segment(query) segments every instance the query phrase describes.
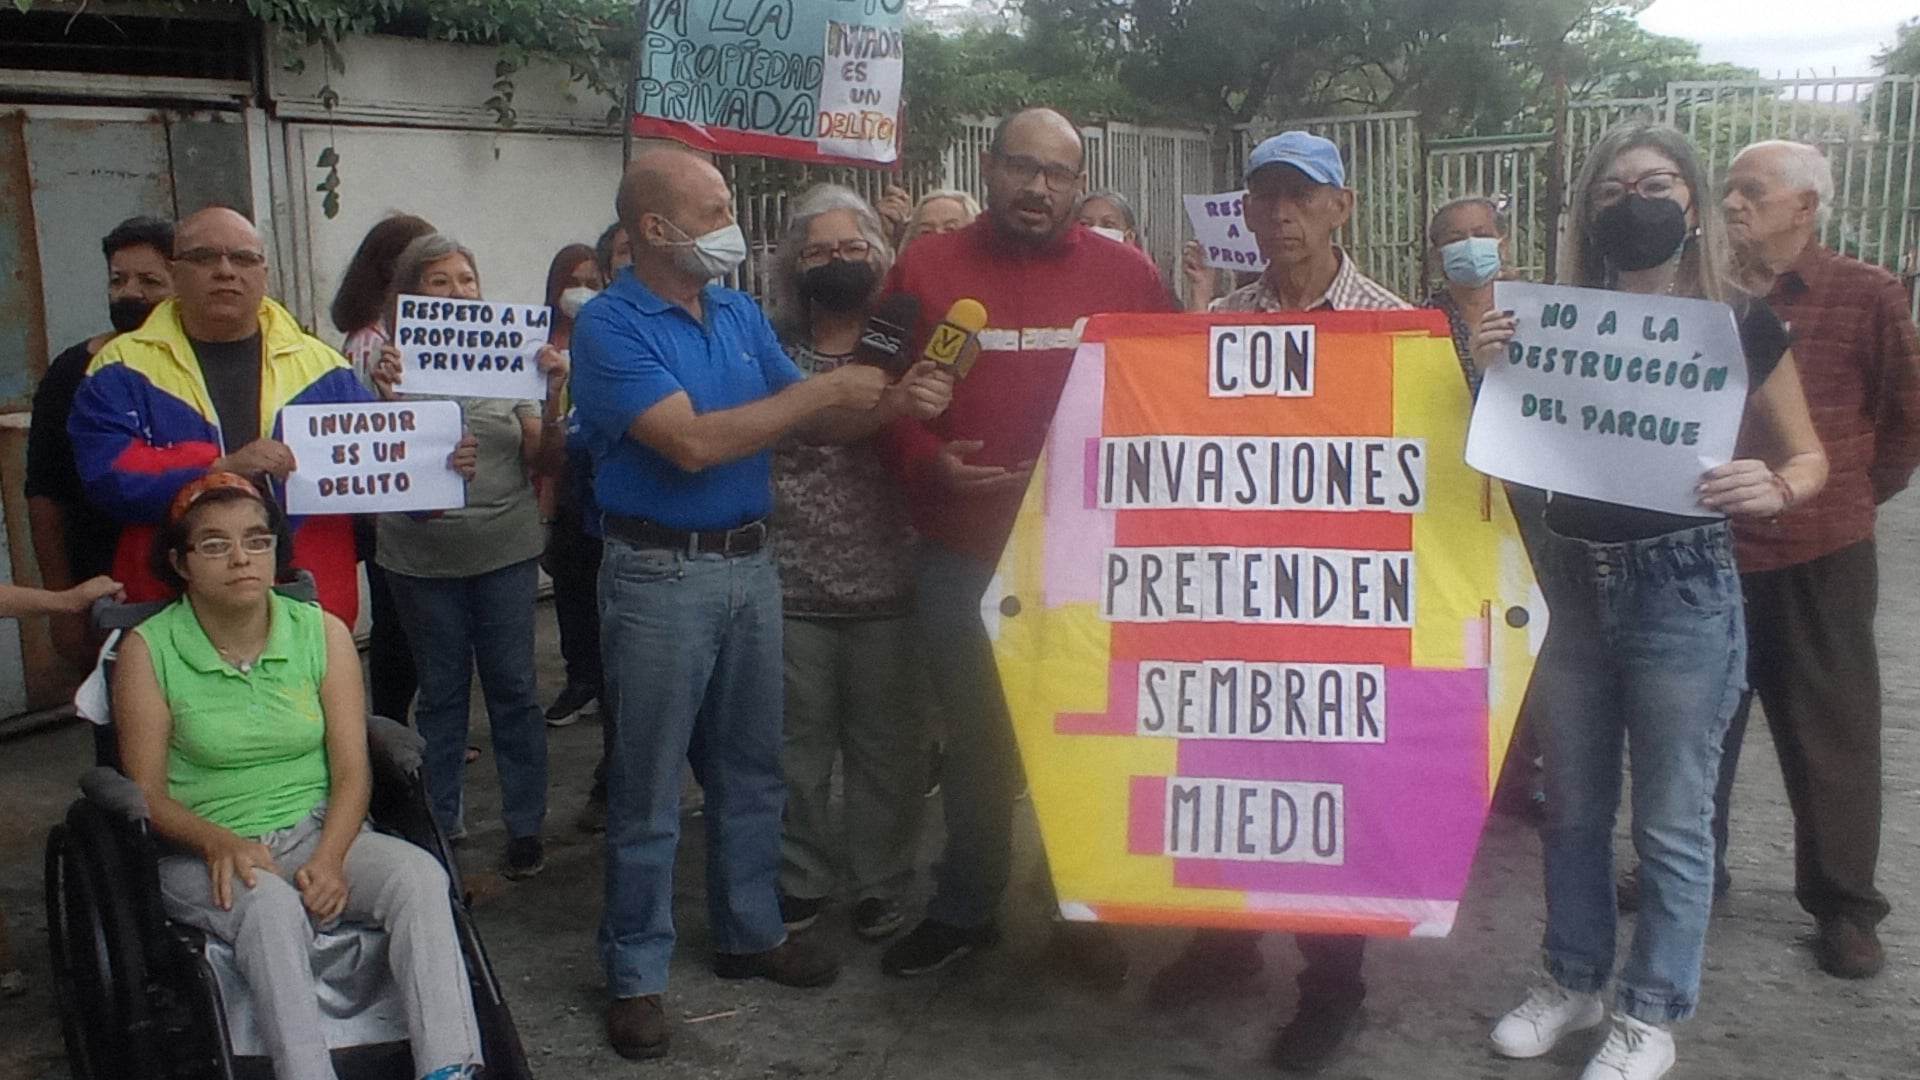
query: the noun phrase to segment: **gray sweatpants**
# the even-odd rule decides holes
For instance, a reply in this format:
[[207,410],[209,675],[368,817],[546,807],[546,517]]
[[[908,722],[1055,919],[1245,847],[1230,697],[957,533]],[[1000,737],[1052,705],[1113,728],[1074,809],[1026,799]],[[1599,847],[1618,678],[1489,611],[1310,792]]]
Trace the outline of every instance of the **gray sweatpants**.
[[[326,809],[324,802],[298,824],[257,838],[270,850],[284,877],[258,872],[252,889],[235,880],[231,911],[215,906],[207,863],[196,855],[171,855],[160,859],[159,878],[168,915],[230,943],[256,1005],[256,1017],[279,1080],[336,1080],[326,1042],[309,952],[316,928],[292,879],[313,855],[321,837]],[[382,927],[388,932],[388,959],[406,1009],[415,1072],[423,1076],[446,1066],[482,1063],[481,1043],[453,921],[445,869],[424,849],[364,826],[347,853],[344,869],[350,891],[342,919]]]

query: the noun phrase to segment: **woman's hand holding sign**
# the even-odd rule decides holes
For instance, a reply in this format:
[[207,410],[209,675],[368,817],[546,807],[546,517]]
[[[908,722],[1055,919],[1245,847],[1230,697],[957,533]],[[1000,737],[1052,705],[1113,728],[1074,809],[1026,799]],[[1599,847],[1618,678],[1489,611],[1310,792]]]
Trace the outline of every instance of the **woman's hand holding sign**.
[[570,357],[567,351],[547,344],[541,348],[537,354],[537,365],[546,378],[547,390],[547,402],[552,403],[558,402],[563,394],[570,376]]
[[1474,331],[1470,343],[1470,351],[1476,366],[1484,372],[1496,363],[1517,331],[1518,321],[1514,312],[1495,308],[1488,311]]
[[382,345],[380,358],[373,367],[372,378],[376,389],[382,400],[392,401],[398,397],[398,387],[403,378],[403,364],[401,354],[397,347],[391,344]]
[[465,481],[472,482],[477,472],[478,446],[477,438],[469,431],[465,431],[448,460],[448,467],[462,476]]
[[1795,501],[1794,489],[1788,481],[1764,462],[1756,459],[1738,459],[1705,472],[1699,488],[1701,506],[1735,517],[1770,518],[1791,508]]

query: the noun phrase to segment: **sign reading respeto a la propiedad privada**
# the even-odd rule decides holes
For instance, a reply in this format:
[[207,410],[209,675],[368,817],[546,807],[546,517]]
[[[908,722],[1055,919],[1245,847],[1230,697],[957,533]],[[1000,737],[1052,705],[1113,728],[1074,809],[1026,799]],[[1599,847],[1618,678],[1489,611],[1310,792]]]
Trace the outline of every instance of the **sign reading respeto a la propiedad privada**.
[[1476,406],[1467,449],[1468,463],[1490,475],[1537,488],[1675,514],[1717,517],[1698,503],[1697,487],[1702,472],[1732,459],[1749,391],[1748,371],[1731,307],[1712,301],[1582,288],[1501,282],[1495,285],[1495,306],[1515,312],[1518,327],[1503,356],[1488,369]]
[[1246,192],[1242,190],[1212,195],[1184,195],[1183,199],[1195,240],[1202,246],[1209,267],[1238,271],[1256,271],[1265,269],[1268,259],[1260,252],[1257,242],[1245,226],[1244,209]]
[[710,152],[750,154],[824,163],[891,165],[899,162],[904,0],[651,0],[641,38],[632,129],[636,135],[671,138]]
[[457,508],[465,504],[464,479],[447,464],[463,434],[462,414],[457,402],[423,401],[287,406],[282,412],[282,436],[297,465],[286,481],[288,512],[296,515],[434,511]]
[[1342,313],[1291,316],[1098,316],[1086,327],[1039,465],[982,611],[996,652],[1063,913],[1072,919],[1399,935],[1444,933],[1450,928],[1531,664],[1530,632],[1543,624],[1527,559],[1500,491],[1461,460],[1470,404],[1443,318],[1432,312]]
[[397,299],[393,340],[402,357],[403,378],[399,389],[405,393],[542,401],[546,396],[548,382],[539,368],[538,355],[550,338],[551,309],[543,305],[528,305],[404,295]]

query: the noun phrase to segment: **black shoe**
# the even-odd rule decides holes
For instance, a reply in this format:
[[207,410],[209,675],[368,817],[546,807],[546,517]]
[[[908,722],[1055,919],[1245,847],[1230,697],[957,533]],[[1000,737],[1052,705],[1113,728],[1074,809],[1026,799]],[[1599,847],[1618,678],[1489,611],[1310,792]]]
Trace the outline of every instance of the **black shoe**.
[[786,929],[791,933],[797,933],[811,927],[818,919],[826,904],[825,898],[796,898],[781,892],[778,899],[780,914]]
[[726,979],[763,978],[781,985],[802,988],[826,986],[836,979],[840,970],[838,960],[823,946],[800,937],[790,937],[774,949],[752,954],[719,954],[714,958],[713,969],[716,976]]
[[1048,956],[1057,971],[1076,981],[1096,988],[1113,989],[1124,984],[1130,964],[1128,956],[1108,927],[1095,923],[1055,921],[1048,947]]
[[571,725],[586,716],[589,708],[598,698],[598,689],[590,685],[569,683],[544,714],[548,726],[557,728]]
[[596,834],[603,833],[607,831],[608,808],[604,792],[597,797],[591,796],[575,819],[575,828],[583,833]]
[[538,874],[545,868],[544,846],[541,838],[537,836],[510,838],[506,851],[505,866],[502,872],[505,877],[511,880],[526,880]]
[[1320,1070],[1336,1058],[1362,1023],[1363,1011],[1359,1000],[1343,1001],[1303,999],[1295,1015],[1279,1032],[1271,1051],[1271,1061],[1279,1069],[1290,1072],[1312,1072]]
[[860,901],[853,910],[852,919],[853,929],[857,936],[868,941],[880,941],[896,933],[904,923],[904,917],[897,903],[886,898],[870,897]]
[[1201,930],[1196,932],[1179,956],[1150,979],[1146,999],[1149,1007],[1161,1012],[1238,995],[1262,971],[1263,963],[1256,934]]
[[908,977],[934,972],[978,949],[990,947],[999,942],[998,929],[991,923],[969,928],[957,927],[926,918],[904,937],[886,949],[881,958],[881,969],[885,974]]

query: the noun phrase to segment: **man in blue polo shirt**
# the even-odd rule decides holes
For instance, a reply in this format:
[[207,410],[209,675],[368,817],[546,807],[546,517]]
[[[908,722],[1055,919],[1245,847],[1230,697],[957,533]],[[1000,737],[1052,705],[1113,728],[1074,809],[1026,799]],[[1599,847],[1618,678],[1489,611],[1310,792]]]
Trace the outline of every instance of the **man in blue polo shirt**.
[[858,436],[946,394],[924,364],[893,387],[881,368],[854,364],[803,381],[752,298],[711,283],[740,264],[747,250],[724,178],[704,158],[678,148],[659,147],[636,156],[616,199],[620,223],[632,242],[633,268],[583,309],[572,336],[573,396],[592,458],[606,541],[599,587],[607,698],[615,733],[609,768],[606,895],[600,945],[611,995],[607,1030],[616,1052],[633,1059],[664,1054],[670,1033],[661,1002],[674,940],[671,906],[682,761],[690,757],[707,797],[709,910],[716,974],[728,978],[762,977],[796,987],[825,985],[838,974],[838,962],[819,946],[787,937],[776,900],[784,787],[780,768],[783,710],[781,593],[765,541],[771,494],[768,448],[790,433],[825,442]]

